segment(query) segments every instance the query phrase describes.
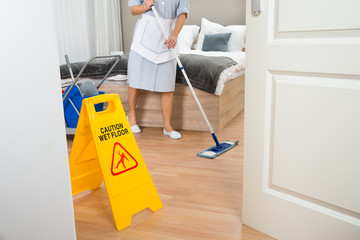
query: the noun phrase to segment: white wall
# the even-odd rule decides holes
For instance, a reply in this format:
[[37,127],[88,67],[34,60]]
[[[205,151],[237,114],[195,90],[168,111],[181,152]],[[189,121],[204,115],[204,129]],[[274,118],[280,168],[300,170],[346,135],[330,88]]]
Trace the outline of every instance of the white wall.
[[1,81],[0,136],[0,240],[15,240],[26,239],[47,240],[51,239],[68,240],[75,239],[75,230],[68,163],[66,139],[63,116],[59,70],[55,31],[51,2],[47,0],[19,0],[15,1],[3,1],[0,8],[0,77]]

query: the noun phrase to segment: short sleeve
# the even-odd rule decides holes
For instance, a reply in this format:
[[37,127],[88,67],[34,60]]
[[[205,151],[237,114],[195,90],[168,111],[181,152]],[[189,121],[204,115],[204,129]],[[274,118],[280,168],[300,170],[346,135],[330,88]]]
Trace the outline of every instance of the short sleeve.
[[183,13],[186,13],[187,17],[189,13],[189,7],[188,0],[180,0],[178,7],[176,11],[176,18]]
[[144,0],[129,0],[128,2],[128,6],[131,7],[136,5],[140,5],[144,3]]

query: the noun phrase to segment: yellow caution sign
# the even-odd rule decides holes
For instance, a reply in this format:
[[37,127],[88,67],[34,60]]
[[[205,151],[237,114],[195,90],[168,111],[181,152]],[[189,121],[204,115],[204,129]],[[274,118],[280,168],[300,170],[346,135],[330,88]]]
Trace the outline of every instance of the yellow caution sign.
[[93,138],[92,131],[90,125],[90,121],[87,113],[82,107],[80,114],[73,143],[72,148],[69,159],[70,172],[72,188],[72,194],[74,195],[88,189],[93,190],[101,186],[103,179],[101,169],[99,163],[97,151]]
[[[128,122],[119,97],[117,94],[104,94],[89,98],[85,98],[82,103],[81,111],[72,149],[75,153],[70,155],[70,163],[73,159],[73,164],[77,164],[76,169],[88,161],[87,169],[83,171],[97,177],[97,170],[101,169],[107,193],[117,228],[119,231],[131,225],[131,216],[147,207],[154,212],[162,208],[162,204],[147,168],[141,154]],[[84,173],[84,181],[78,181],[85,184],[77,189],[83,189],[86,186],[91,189],[98,185],[99,187],[99,179],[90,181]],[[107,103],[106,111],[96,112],[94,105],[99,103]],[[94,152],[90,148],[96,149],[96,153],[98,165],[93,162]],[[76,139],[79,134],[85,141],[81,143]],[[82,154],[86,155],[83,157],[77,157]],[[74,166],[70,164],[70,169]]]

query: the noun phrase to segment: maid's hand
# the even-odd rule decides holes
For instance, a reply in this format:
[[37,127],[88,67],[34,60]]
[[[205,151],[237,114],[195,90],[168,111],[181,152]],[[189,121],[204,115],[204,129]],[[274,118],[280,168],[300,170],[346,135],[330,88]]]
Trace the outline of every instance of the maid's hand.
[[171,35],[165,42],[165,43],[163,44],[168,45],[168,49],[175,48],[177,43],[177,36],[173,35]]
[[148,10],[150,9],[153,4],[154,6],[154,1],[152,0],[145,0],[144,6],[145,4],[145,9]]

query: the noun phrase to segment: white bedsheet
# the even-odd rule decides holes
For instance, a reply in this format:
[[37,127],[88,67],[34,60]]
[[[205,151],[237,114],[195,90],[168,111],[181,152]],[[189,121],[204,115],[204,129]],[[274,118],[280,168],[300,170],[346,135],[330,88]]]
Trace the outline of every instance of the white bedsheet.
[[[183,54],[196,54],[206,56],[217,56],[228,57],[234,60],[237,64],[230,67],[226,69],[220,74],[216,89],[214,93],[214,95],[221,95],[222,92],[224,87],[225,83],[242,75],[245,73],[245,63],[246,53],[241,51],[231,52],[207,52],[195,50],[181,50],[180,53]],[[186,73],[186,69],[184,69],[185,71]]]
[[[104,82],[105,85],[105,83],[112,84],[127,84],[127,75],[126,75],[118,74],[120,75],[115,75],[107,78]],[[102,78],[86,77],[81,77],[78,81],[78,83],[82,83],[87,81],[91,81],[95,83],[95,85],[99,84],[101,82]],[[72,79],[71,78],[61,79],[61,83],[63,87],[66,86],[70,85],[72,83]]]
[[[181,50],[180,53],[183,54],[195,54],[207,56],[219,56],[228,57],[234,60],[237,64],[230,67],[226,69],[220,74],[216,89],[214,95],[221,96],[225,83],[238,77],[245,73],[245,59],[246,55],[245,52],[240,51],[232,52],[207,52],[195,50]],[[116,75],[106,79],[104,83],[117,84],[127,84],[127,75]],[[86,81],[92,81],[96,84],[98,84],[102,78],[98,79],[84,77],[79,80],[79,83]],[[71,84],[72,80],[70,78],[66,79],[62,79],[62,86],[66,85]]]

